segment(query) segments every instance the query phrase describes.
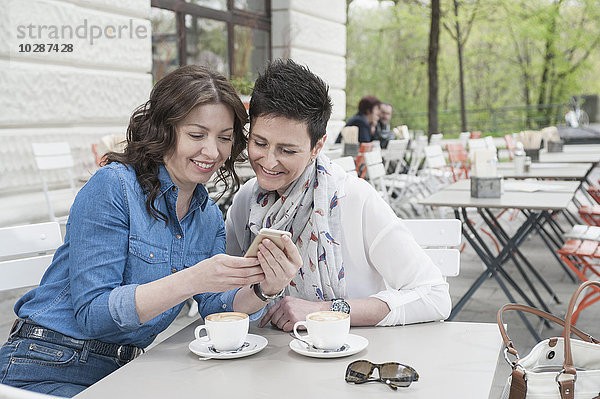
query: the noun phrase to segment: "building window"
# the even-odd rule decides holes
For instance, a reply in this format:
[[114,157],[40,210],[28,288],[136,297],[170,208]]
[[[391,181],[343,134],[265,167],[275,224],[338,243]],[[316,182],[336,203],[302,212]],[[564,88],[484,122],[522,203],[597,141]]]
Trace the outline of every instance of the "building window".
[[176,25],[176,17],[175,12],[155,8],[151,8],[151,15],[152,39],[152,55],[153,59],[152,74],[155,79],[159,79],[179,66],[178,47],[178,37]]
[[151,19],[152,31],[153,66],[152,71],[155,82],[180,65],[196,64],[203,65],[220,72],[242,85],[253,82],[258,73],[271,58],[271,29],[270,0],[152,0]]

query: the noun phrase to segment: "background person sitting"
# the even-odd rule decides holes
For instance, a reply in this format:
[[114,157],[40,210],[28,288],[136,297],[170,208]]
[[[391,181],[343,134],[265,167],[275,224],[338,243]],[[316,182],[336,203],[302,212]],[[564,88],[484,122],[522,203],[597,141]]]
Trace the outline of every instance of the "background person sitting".
[[[375,127],[379,119],[379,106],[382,102],[376,97],[371,95],[367,95],[360,100],[358,106],[358,112],[348,120],[345,126],[357,126],[359,130],[358,142],[371,142],[373,139],[373,135],[375,132]],[[336,143],[341,143],[342,138],[341,134],[336,138]]]
[[380,111],[379,116],[379,120],[375,127],[375,132],[372,139],[380,141],[381,148],[387,148],[389,140],[395,139],[395,133],[393,132],[390,124],[392,115],[393,108],[390,103],[381,103],[379,107]]

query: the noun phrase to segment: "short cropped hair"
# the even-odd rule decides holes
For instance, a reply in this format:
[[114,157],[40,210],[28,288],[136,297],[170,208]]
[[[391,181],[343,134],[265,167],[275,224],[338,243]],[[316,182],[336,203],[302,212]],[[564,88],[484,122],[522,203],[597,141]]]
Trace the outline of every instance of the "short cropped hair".
[[319,77],[310,71],[306,66],[300,65],[290,59],[279,59],[270,63],[255,82],[249,107],[249,113],[251,126],[258,117],[281,117],[305,123],[307,126],[311,141],[311,149],[326,133],[326,127],[331,114],[332,106],[331,99],[328,93],[328,85]]
[[367,95],[362,98],[359,102],[358,107],[358,113],[361,115],[365,115],[368,113],[372,111],[372,110],[375,106],[379,106],[382,102],[376,97],[371,95]]

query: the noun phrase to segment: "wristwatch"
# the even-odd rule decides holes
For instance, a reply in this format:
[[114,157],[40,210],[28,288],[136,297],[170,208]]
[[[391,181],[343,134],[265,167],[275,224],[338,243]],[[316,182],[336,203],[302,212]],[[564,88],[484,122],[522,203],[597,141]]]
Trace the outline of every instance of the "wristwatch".
[[331,311],[336,311],[345,313],[350,314],[350,305],[342,298],[334,298],[332,301]]
[[272,295],[265,295],[262,291],[261,286],[260,288],[260,283],[255,283],[257,284],[252,284],[251,287],[258,298],[262,300],[263,301],[267,301],[276,299],[284,295],[285,288],[280,291],[279,293]]

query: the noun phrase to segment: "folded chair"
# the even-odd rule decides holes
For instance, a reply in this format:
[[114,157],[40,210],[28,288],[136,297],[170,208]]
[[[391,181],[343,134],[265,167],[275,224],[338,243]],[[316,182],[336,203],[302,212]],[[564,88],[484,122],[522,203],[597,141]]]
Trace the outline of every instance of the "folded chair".
[[600,205],[584,205],[579,208],[578,212],[583,221],[589,225],[594,226],[600,226]]
[[382,156],[385,162],[384,164],[386,172],[398,174],[403,171],[406,165],[405,156],[407,151],[409,139],[401,139],[399,140],[390,140],[386,149],[382,151]]
[[383,177],[386,176],[386,171],[382,159],[380,151],[372,151],[364,154],[364,158],[366,173],[365,177],[378,192],[385,201],[389,203],[388,191]]
[[512,134],[507,134],[503,136],[506,144],[506,148],[508,153],[509,160],[514,160],[515,144]]
[[332,159],[332,162],[336,163],[339,165],[348,173],[358,176],[354,159],[350,156],[345,156],[347,157],[341,157],[334,159]]
[[67,216],[60,218],[56,216],[50,196],[50,192],[47,179],[49,173],[63,171],[70,186],[70,194],[74,197],[76,193],[74,178],[73,179],[72,170],[74,163],[69,144],[66,142],[56,142],[52,143],[32,143],[32,148],[36,164],[42,184],[43,191],[46,201],[50,221],[63,221],[67,219]]
[[465,148],[462,143],[458,142],[454,143],[448,143],[446,147],[448,154],[450,165],[452,169],[453,180],[456,181],[463,179],[469,178],[469,172],[468,155]]

